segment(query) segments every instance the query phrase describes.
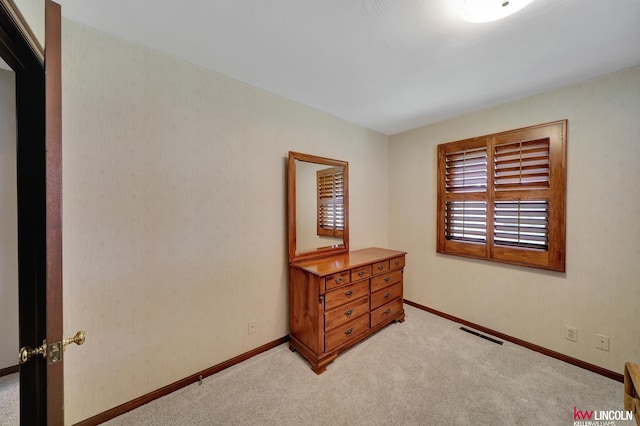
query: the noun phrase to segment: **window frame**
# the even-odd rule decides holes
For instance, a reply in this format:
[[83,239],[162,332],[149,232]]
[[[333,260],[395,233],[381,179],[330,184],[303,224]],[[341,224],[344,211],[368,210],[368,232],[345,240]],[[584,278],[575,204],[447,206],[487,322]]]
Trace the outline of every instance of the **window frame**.
[[[558,121],[437,145],[437,231],[436,252],[441,253],[556,271],[565,272],[566,264],[566,216],[567,120]],[[548,201],[547,250],[506,245],[494,242],[495,206],[497,201]],[[495,147],[509,144],[548,139],[549,144],[548,155],[548,188],[538,186],[530,190],[525,184],[515,185],[512,189],[501,190],[495,189]],[[446,160],[447,154],[476,149],[486,147],[486,189],[457,192],[453,190],[447,191],[447,179]],[[486,241],[465,241],[451,237],[447,238],[447,203],[457,201],[475,201],[486,202]]]

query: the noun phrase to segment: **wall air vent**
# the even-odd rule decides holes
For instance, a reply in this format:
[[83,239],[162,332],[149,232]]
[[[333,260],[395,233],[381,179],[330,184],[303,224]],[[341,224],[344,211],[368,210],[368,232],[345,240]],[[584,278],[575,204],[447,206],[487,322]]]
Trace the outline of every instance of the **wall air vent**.
[[460,330],[462,330],[471,334],[475,335],[484,339],[500,345],[504,344],[503,343],[502,341],[496,339],[482,334],[474,330],[469,329],[465,327],[460,327]]

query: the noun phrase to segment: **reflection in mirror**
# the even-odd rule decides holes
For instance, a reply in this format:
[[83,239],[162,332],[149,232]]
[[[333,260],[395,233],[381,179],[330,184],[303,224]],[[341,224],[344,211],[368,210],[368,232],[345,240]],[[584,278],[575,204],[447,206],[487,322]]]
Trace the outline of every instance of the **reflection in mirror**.
[[288,178],[289,248],[289,261],[316,258],[348,251],[348,162],[291,152],[289,156]]
[[[336,169],[341,176],[343,167],[333,167],[329,168],[325,165],[296,160],[296,166],[296,254],[313,251],[321,247],[338,247],[344,244],[343,240],[344,220],[343,214],[336,220],[336,210],[337,206],[334,187],[334,178]],[[344,205],[340,202],[340,206]]]
[[344,234],[344,167],[332,167],[316,171],[317,215],[316,225],[318,236],[332,237],[341,239]]

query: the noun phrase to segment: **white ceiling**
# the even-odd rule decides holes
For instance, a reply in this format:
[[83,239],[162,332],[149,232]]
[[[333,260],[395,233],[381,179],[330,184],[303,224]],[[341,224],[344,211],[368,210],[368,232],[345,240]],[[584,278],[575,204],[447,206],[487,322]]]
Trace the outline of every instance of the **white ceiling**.
[[194,0],[172,1],[142,0],[58,0],[62,6],[63,16],[220,73],[357,124],[390,135],[475,110],[575,83],[640,64],[640,0],[537,0],[515,15],[494,23],[476,24],[461,21],[457,8],[458,0]]

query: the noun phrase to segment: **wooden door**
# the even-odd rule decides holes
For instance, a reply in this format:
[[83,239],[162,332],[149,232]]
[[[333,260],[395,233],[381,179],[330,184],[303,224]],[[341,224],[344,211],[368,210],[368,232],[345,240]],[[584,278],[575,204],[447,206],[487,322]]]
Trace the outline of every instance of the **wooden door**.
[[[49,0],[45,0],[45,25],[46,51],[43,58],[41,49],[12,2],[0,0],[0,55],[15,73],[17,129],[18,246],[20,347],[36,348],[44,342],[62,342],[61,171],[61,93],[60,51],[61,39],[60,6]],[[60,425],[64,423],[63,400],[63,361],[51,363],[49,359],[36,355],[20,366],[20,422],[24,425]]]

